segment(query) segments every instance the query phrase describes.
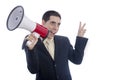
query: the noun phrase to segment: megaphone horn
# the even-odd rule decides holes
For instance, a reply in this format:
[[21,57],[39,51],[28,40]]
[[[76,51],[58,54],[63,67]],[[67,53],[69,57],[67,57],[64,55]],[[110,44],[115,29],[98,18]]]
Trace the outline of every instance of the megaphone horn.
[[10,13],[7,19],[7,23],[6,26],[7,24],[7,29],[11,31],[15,30],[16,28],[20,28],[25,29],[31,32],[35,32],[39,34],[42,38],[46,38],[49,32],[49,30],[43,26],[39,24],[34,22],[27,18],[24,14],[24,8],[21,6],[17,6],[14,8],[13,9]]

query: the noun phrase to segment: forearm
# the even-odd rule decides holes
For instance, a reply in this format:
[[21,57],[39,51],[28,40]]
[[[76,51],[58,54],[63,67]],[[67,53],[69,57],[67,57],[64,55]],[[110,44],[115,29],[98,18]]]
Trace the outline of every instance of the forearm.
[[76,39],[75,48],[74,50],[71,46],[70,53],[70,59],[73,63],[77,64],[81,64],[81,63],[83,59],[84,54],[84,50],[86,46],[88,39],[86,38],[81,37],[77,37]]
[[27,63],[28,70],[32,73],[33,73],[33,74],[38,72],[38,67],[39,65],[38,62],[39,64],[38,60],[39,62],[38,57],[37,52],[36,54],[34,48],[33,50],[29,50],[26,46],[25,50]]
[[79,51],[84,51],[85,48],[88,40],[88,38],[83,37],[79,37],[77,36],[76,38],[75,49]]

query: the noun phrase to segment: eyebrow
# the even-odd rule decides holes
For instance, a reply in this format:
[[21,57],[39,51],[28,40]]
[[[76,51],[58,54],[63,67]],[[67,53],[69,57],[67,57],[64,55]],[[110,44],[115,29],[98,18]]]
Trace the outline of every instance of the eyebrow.
[[[57,23],[55,21],[51,21],[51,23]],[[58,23],[59,26],[61,23]]]

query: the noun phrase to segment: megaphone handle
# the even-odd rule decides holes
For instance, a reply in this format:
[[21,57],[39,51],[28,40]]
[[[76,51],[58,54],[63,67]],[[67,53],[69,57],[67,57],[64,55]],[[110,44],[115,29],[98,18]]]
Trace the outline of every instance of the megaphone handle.
[[[38,33],[34,32],[33,33],[38,39],[40,36]],[[32,42],[31,41],[27,41],[26,43],[27,47],[29,44],[30,46]]]

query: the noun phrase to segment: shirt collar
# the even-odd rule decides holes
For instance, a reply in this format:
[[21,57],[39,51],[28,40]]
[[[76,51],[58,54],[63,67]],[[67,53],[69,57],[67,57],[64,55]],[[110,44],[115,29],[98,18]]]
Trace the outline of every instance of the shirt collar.
[[49,41],[50,42],[54,40],[54,37],[50,39],[48,38],[46,38],[43,42]]

